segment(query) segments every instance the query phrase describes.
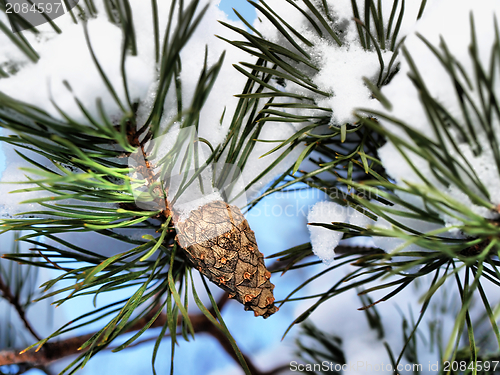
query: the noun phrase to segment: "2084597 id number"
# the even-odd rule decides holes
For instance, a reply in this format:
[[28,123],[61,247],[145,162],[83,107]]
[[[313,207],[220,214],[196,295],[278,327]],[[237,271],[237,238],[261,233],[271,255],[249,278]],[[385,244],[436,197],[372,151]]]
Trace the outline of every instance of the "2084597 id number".
[[58,13],[59,9],[62,5],[61,3],[55,3],[57,4],[49,3],[37,3],[31,4],[25,3],[21,4],[17,3],[11,4],[13,3],[6,3],[6,13],[9,14],[15,13],[16,14],[39,13]]
[[445,371],[464,371],[468,370],[487,371],[495,371],[500,361],[478,361],[474,362],[460,361],[444,361],[443,364],[444,368],[442,369]]

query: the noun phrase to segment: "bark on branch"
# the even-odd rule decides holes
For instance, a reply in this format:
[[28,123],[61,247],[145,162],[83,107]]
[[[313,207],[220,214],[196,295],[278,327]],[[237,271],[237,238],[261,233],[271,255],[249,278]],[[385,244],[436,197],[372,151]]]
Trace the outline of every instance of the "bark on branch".
[[2,297],[8,302],[12,305],[17,312],[20,318],[23,322],[25,326],[28,330],[37,340],[41,340],[40,336],[37,334],[27,319],[24,309],[20,302],[18,297],[13,295],[8,285],[5,284],[1,276],[0,277],[0,293],[1,291],[0,297]]
[[[46,366],[56,361],[69,356],[83,353],[86,351],[78,349],[95,334],[91,333],[70,338],[56,342],[48,342],[36,352],[35,348],[21,354],[19,350],[10,350],[0,351],[0,366],[16,364],[27,364],[32,367],[39,366]],[[206,316],[200,313],[189,316],[194,329],[195,333],[207,333],[214,337],[234,360],[238,361],[230,343],[224,334],[210,322]],[[270,371],[263,372],[258,369],[247,356],[243,355],[252,374],[255,375],[275,375],[284,370],[288,366],[280,366]],[[149,321],[155,313],[154,310],[149,316],[146,316],[139,320],[125,332],[133,332],[142,329]],[[163,327],[167,320],[167,314],[161,313],[151,327],[152,328]],[[217,304],[221,310],[229,298],[226,292]]]

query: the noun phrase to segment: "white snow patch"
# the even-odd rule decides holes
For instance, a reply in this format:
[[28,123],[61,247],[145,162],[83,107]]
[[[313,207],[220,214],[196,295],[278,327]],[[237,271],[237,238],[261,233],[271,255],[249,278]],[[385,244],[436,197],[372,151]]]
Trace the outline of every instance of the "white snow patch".
[[[283,0],[275,0],[272,8],[280,10],[279,15],[300,34],[313,44],[312,48],[299,40],[295,41],[310,55],[320,72],[310,74],[312,81],[317,85],[319,89],[331,95],[331,97],[317,96],[318,106],[333,109],[331,124],[338,126],[356,121],[353,111],[357,108],[376,105],[370,91],[363,80],[363,76],[376,85],[380,77],[385,76],[393,52],[389,50],[391,39],[387,41],[385,50],[380,51],[384,66],[382,70],[377,52],[373,47],[369,50],[363,50],[354,18],[352,0],[329,0],[325,2],[328,9],[328,18],[333,20],[333,29],[343,44],[341,47],[329,37],[319,36],[309,21],[300,11]],[[259,18],[254,25],[267,39],[280,45],[294,49],[287,40],[263,14],[259,14]],[[396,44],[414,27],[420,7],[420,2],[406,2],[404,14],[397,39]],[[382,5],[382,16],[386,30],[395,3],[395,16],[391,28],[393,36],[402,5],[390,0],[383,0]],[[310,96],[314,94],[298,85],[288,82],[287,91]],[[356,1],[360,17],[364,19],[364,1]],[[373,22],[371,22],[371,35],[377,35]],[[296,4],[310,13],[305,5],[301,3]],[[317,4],[319,8],[324,12],[324,5]]]
[[[365,227],[371,220],[367,217],[352,207],[343,206],[333,202],[322,201],[315,204],[309,212],[307,219],[309,223],[321,223],[330,224],[333,222],[342,222],[362,227]],[[327,265],[331,264],[335,256],[334,250],[338,245],[343,236],[343,232],[336,231],[319,226],[309,225],[310,238],[314,253]]]
[[[352,44],[341,47],[324,42],[319,42],[314,49],[314,55],[320,62],[321,70],[313,79],[320,89],[333,94],[333,96],[319,101],[318,106],[332,108],[332,123],[338,125],[355,122],[356,118],[353,114],[354,108],[369,106],[372,100],[370,89],[363,83],[363,77],[368,78],[372,83],[376,83],[378,79],[380,68],[379,60],[376,51],[365,51],[359,43],[352,42]],[[382,55],[387,67],[393,53],[384,51]]]
[[[471,34],[469,17],[472,11],[475,21],[479,59],[485,62],[487,70],[495,35],[493,18],[499,9],[498,2],[489,0],[478,2],[443,0],[432,3],[416,26],[415,32],[407,37],[405,44],[427,87],[428,91],[461,125],[470,137],[454,84],[440,62],[432,52],[415,33],[421,33],[433,46],[438,46],[442,38],[446,43],[451,55],[459,62],[468,76],[474,81],[474,69],[469,50]],[[433,141],[439,141],[437,136],[422,104],[418,92],[409,78],[410,66],[404,59],[401,63],[401,69],[388,86],[382,87],[382,92],[392,104],[393,109],[387,114],[402,121]],[[472,123],[483,152],[478,155],[473,152],[472,146],[452,129],[450,132],[462,155],[472,165],[472,169],[490,193],[489,201],[494,205],[500,204],[500,195],[498,188],[500,181],[500,173],[495,164],[490,141],[479,120],[472,114]],[[442,185],[433,175],[427,161],[410,152],[409,157],[415,168],[419,172],[435,186],[477,214],[489,218],[494,217],[488,207],[474,205],[460,188],[452,184],[449,188]],[[394,145],[389,141],[379,151],[379,155],[387,171],[399,184],[404,185],[404,181],[415,183],[423,183],[418,175],[400,154]],[[408,141],[413,142],[401,128],[389,121],[381,120],[381,124],[388,130]],[[445,145],[451,156],[469,170],[459,153],[452,148],[451,144],[448,140]],[[479,109],[481,100],[477,88],[469,89],[465,86],[467,93]],[[449,226],[459,224],[461,221],[443,214],[442,217]],[[499,134],[500,126],[498,118],[493,118],[492,123],[494,134]],[[466,186],[477,194],[482,195],[471,180]],[[494,87],[496,95],[500,95],[500,83],[497,78]],[[453,17],[442,17],[453,7]],[[467,181],[467,177],[461,173],[460,178]]]

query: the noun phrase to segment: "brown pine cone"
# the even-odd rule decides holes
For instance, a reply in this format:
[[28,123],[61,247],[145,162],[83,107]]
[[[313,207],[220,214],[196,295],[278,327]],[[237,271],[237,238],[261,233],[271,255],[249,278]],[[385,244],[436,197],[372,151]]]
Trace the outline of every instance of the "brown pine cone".
[[222,201],[214,201],[192,211],[187,219],[176,223],[177,240],[184,250],[190,262],[204,275],[221,288],[230,293],[230,297],[234,298],[245,306],[245,310],[253,310],[255,315],[267,318],[278,310],[274,303],[273,290],[274,286],[270,281],[271,274],[265,267],[263,255],[258,249],[254,233],[238,207],[229,205]]

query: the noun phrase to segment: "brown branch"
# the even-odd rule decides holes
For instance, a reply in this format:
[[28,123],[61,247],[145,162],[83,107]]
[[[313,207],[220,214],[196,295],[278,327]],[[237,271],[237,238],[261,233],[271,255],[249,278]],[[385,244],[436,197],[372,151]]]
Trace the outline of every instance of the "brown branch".
[[28,330],[38,341],[41,340],[40,336],[36,333],[31,325],[27,319],[24,308],[20,303],[19,298],[13,295],[9,287],[4,282],[0,275],[0,290],[2,293],[2,297],[14,307],[25,326]]
[[[91,333],[70,338],[56,342],[49,342],[44,344],[38,351],[34,349],[24,352],[17,350],[8,350],[0,351],[0,366],[7,365],[27,363],[35,365],[47,365],[55,361],[71,355],[84,353],[86,351],[79,348],[95,334]],[[123,333],[137,331],[144,327],[156,312],[152,311],[148,316],[141,318],[136,323]],[[151,326],[151,328],[161,327],[166,323],[167,319],[166,314],[161,314]],[[193,322],[197,321],[197,316],[190,317]]]
[[[37,351],[34,348],[26,352],[21,352],[18,350],[8,350],[0,351],[0,366],[16,364],[28,364],[34,367],[45,366],[50,364],[65,357],[77,354],[81,354],[86,351],[79,348],[95,334],[91,333],[70,338],[56,342],[49,342],[44,345]],[[189,317],[194,329],[195,333],[207,333],[214,337],[221,345],[224,350],[238,363],[238,359],[229,341],[222,331],[215,327],[205,315],[201,314],[190,315]],[[252,375],[276,375],[289,367],[287,366],[280,366],[270,371],[265,372],[258,370],[247,356],[243,355]],[[137,331],[143,328],[152,318],[157,311],[153,310],[148,314],[137,321],[128,329],[122,333]],[[163,327],[167,321],[167,314],[161,313],[150,328],[154,328]],[[226,292],[218,302],[219,309],[222,309],[229,299]],[[209,311],[214,314],[213,307]],[[177,324],[181,322],[180,316]]]

